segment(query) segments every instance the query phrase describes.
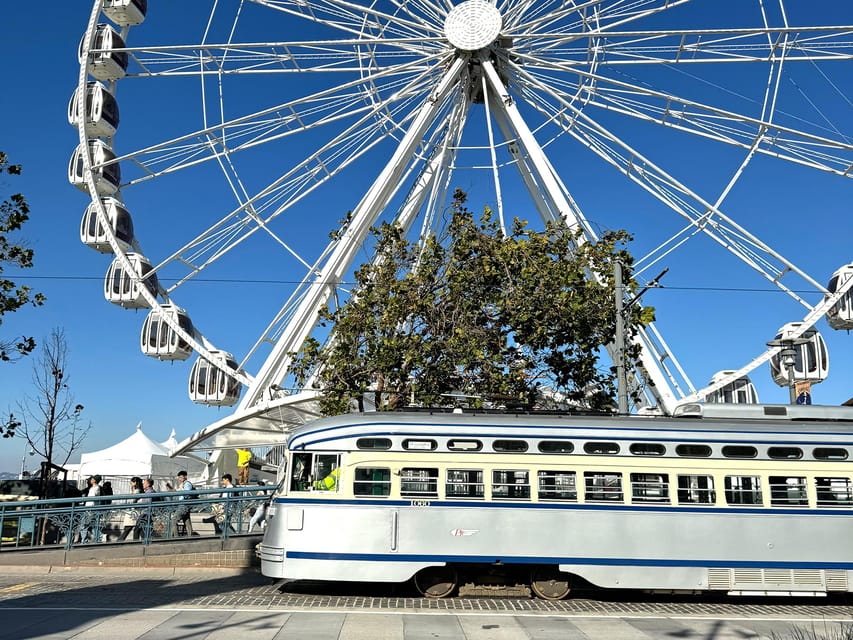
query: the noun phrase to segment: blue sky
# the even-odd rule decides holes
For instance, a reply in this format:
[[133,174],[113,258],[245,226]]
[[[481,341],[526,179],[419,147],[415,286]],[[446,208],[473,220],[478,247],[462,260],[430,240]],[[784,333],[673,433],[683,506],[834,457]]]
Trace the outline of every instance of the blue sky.
[[[146,312],[124,311],[104,301],[101,281],[110,260],[79,243],[78,227],[88,199],[66,181],[66,166],[76,143],[76,132],[66,123],[66,107],[78,75],[76,49],[88,17],[90,2],[52,2],[49,11],[37,3],[4,3],[0,11],[0,38],[7,52],[0,63],[5,97],[0,103],[0,147],[25,168],[22,178],[7,179],[1,192],[23,191],[33,212],[23,235],[36,250],[35,267],[17,278],[48,296],[47,305],[7,316],[0,328],[4,336],[25,332],[43,338],[56,326],[65,329],[70,351],[71,388],[94,426],[85,450],[107,447],[130,434],[139,420],[150,437],[164,441],[174,427],[180,440],[230,411],[194,406],[186,397],[190,362],[169,364],[145,358],[138,349],[139,331]],[[800,319],[805,312],[707,240],[697,240],[661,264],[672,267],[663,289],[647,293],[646,303],[658,307],[659,327],[695,384],[702,387],[716,370],[739,367],[758,353],[784,322]],[[823,283],[839,265],[851,262],[851,180],[762,157],[751,163],[724,206],[728,214]],[[253,239],[244,250],[175,298],[218,345],[243,354],[274,314],[296,273],[291,260],[272,251],[269,240]],[[555,143],[546,149],[589,220],[602,228],[624,227],[635,234],[637,252],[660,241],[678,223],[671,213],[576,145]],[[138,187],[128,199],[139,238],[160,258],[203,229],[227,192],[223,181],[207,182],[203,174],[186,173]],[[662,132],[660,127],[600,113],[600,119],[707,198],[713,200],[744,155],[696,137]],[[790,64],[780,83],[780,102],[791,122],[806,127],[840,128],[834,138],[851,140],[853,81],[849,62]],[[124,150],[145,145],[198,127],[201,109],[198,87],[187,83],[149,85],[121,83],[122,124],[117,139]],[[325,243],[328,231],[356,201],[389,150],[383,146],[323,193],[308,199],[287,227],[288,239],[310,254]],[[767,69],[707,69],[688,79],[665,70],[654,76],[622,76],[635,82],[657,82],[711,104],[749,112]],[[210,2],[176,3],[151,1],[148,21],[132,32],[130,44],[198,42]],[[823,320],[817,325],[830,346],[830,378],[814,389],[815,402],[837,405],[853,396],[853,336],[830,330]],[[673,16],[674,25],[654,24],[654,28],[683,25],[756,26],[755,2],[696,2],[695,13]],[[787,2],[790,24],[853,24],[853,4],[824,0],[815,3]],[[5,411],[31,390],[31,359],[0,367],[0,410]],[[234,89],[231,109],[259,109],[282,99],[273,85],[263,85],[268,94],[257,95],[258,81]],[[773,385],[766,365],[751,374],[764,402],[786,402],[787,391]],[[472,209],[491,202],[482,172],[455,184],[471,192]],[[275,40],[277,23],[256,20],[248,9],[244,25],[254,29],[243,41]],[[0,442],[0,470],[17,471],[21,462],[22,442]],[[262,185],[278,168],[260,157],[244,176]],[[530,216],[526,200],[512,192],[504,194],[509,215]],[[303,149],[322,140],[318,137],[300,140]],[[275,152],[283,155],[293,149],[281,146]],[[281,97],[292,88],[280,86]]]

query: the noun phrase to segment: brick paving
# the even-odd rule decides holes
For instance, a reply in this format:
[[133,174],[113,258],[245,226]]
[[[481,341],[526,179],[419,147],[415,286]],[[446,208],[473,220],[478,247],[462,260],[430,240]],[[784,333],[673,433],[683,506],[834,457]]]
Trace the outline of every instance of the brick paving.
[[646,616],[692,617],[697,616],[732,619],[787,618],[853,620],[853,597],[833,596],[826,598],[753,598],[747,599],[718,596],[673,596],[612,592],[581,593],[569,600],[550,602],[532,598],[479,597],[431,600],[415,597],[403,587],[395,585],[352,583],[331,584],[304,582],[276,584],[252,571],[242,572],[201,569],[185,570],[168,575],[166,571],[111,568],[100,573],[95,570],[8,574],[0,576],[0,608],[92,608],[139,609],[158,608],[249,609],[295,611],[302,610],[445,612],[451,613],[530,614],[585,616],[641,617]]

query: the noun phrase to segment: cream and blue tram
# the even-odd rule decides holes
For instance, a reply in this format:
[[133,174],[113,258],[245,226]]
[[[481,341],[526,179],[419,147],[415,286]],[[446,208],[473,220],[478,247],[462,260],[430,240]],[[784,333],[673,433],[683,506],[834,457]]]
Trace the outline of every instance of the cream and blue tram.
[[674,418],[474,413],[362,413],[319,420],[292,432],[288,438],[280,488],[274,497],[263,541],[258,547],[262,574],[275,578],[338,581],[413,582],[421,594],[434,597],[448,596],[461,584],[526,583],[540,598],[565,598],[575,584],[647,590],[716,590],[733,594],[824,594],[853,588],[853,409],[845,407],[805,407],[774,405],[688,405]]

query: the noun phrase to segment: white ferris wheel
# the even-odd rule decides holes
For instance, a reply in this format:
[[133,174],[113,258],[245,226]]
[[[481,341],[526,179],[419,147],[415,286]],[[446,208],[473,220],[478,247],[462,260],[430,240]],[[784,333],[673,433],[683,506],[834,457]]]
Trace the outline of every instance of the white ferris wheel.
[[[853,327],[851,255],[797,247],[796,233],[781,233],[772,223],[802,175],[846,187],[853,176],[853,134],[850,127],[853,8],[846,3],[773,0],[212,0],[191,3],[95,0],[80,47],[80,74],[68,111],[80,141],[69,166],[69,180],[91,196],[81,224],[81,241],[112,257],[103,285],[106,299],[124,308],[148,310],[139,341],[144,354],[163,360],[190,360],[188,390],[193,402],[237,409],[195,436],[192,447],[274,443],[282,430],[316,417],[314,390],[292,388],[291,357],[309,335],[318,335],[317,310],[346,301],[354,268],[372,258],[370,228],[381,220],[396,220],[416,239],[442,224],[453,189],[463,188],[474,206],[489,205],[502,222],[562,220],[592,241],[603,228],[624,228],[633,233],[637,280],[647,281],[670,264],[699,289],[715,285],[772,290],[773,304],[762,312],[736,302],[704,329],[689,306],[654,298],[661,327],[650,325],[639,337],[643,354],[630,379],[648,406],[664,413],[725,388],[768,361],[780,348],[764,346],[781,322],[794,321],[784,336],[799,339],[830,311],[834,326]],[[693,384],[673,352],[701,348],[713,353],[715,340],[729,340],[747,317],[757,324],[764,313],[768,323],[741,358],[706,386]],[[687,345],[666,342],[665,308],[677,325],[698,322]],[[804,219],[827,226],[827,237],[844,231],[844,223],[809,210]]]

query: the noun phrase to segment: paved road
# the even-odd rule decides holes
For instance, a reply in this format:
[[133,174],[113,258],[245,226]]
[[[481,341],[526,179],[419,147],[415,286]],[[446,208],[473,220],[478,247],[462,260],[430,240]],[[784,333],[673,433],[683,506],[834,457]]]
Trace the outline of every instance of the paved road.
[[255,574],[204,570],[104,570],[100,572],[25,573],[0,575],[0,638],[159,639],[224,638],[234,640],[285,638],[292,640],[555,640],[578,639],[633,640],[666,639],[709,640],[790,638],[793,626],[827,635],[839,631],[841,623],[853,621],[853,599],[750,600],[598,594],[556,603],[524,598],[498,598],[422,600],[383,585],[326,585],[299,583],[282,588]]

